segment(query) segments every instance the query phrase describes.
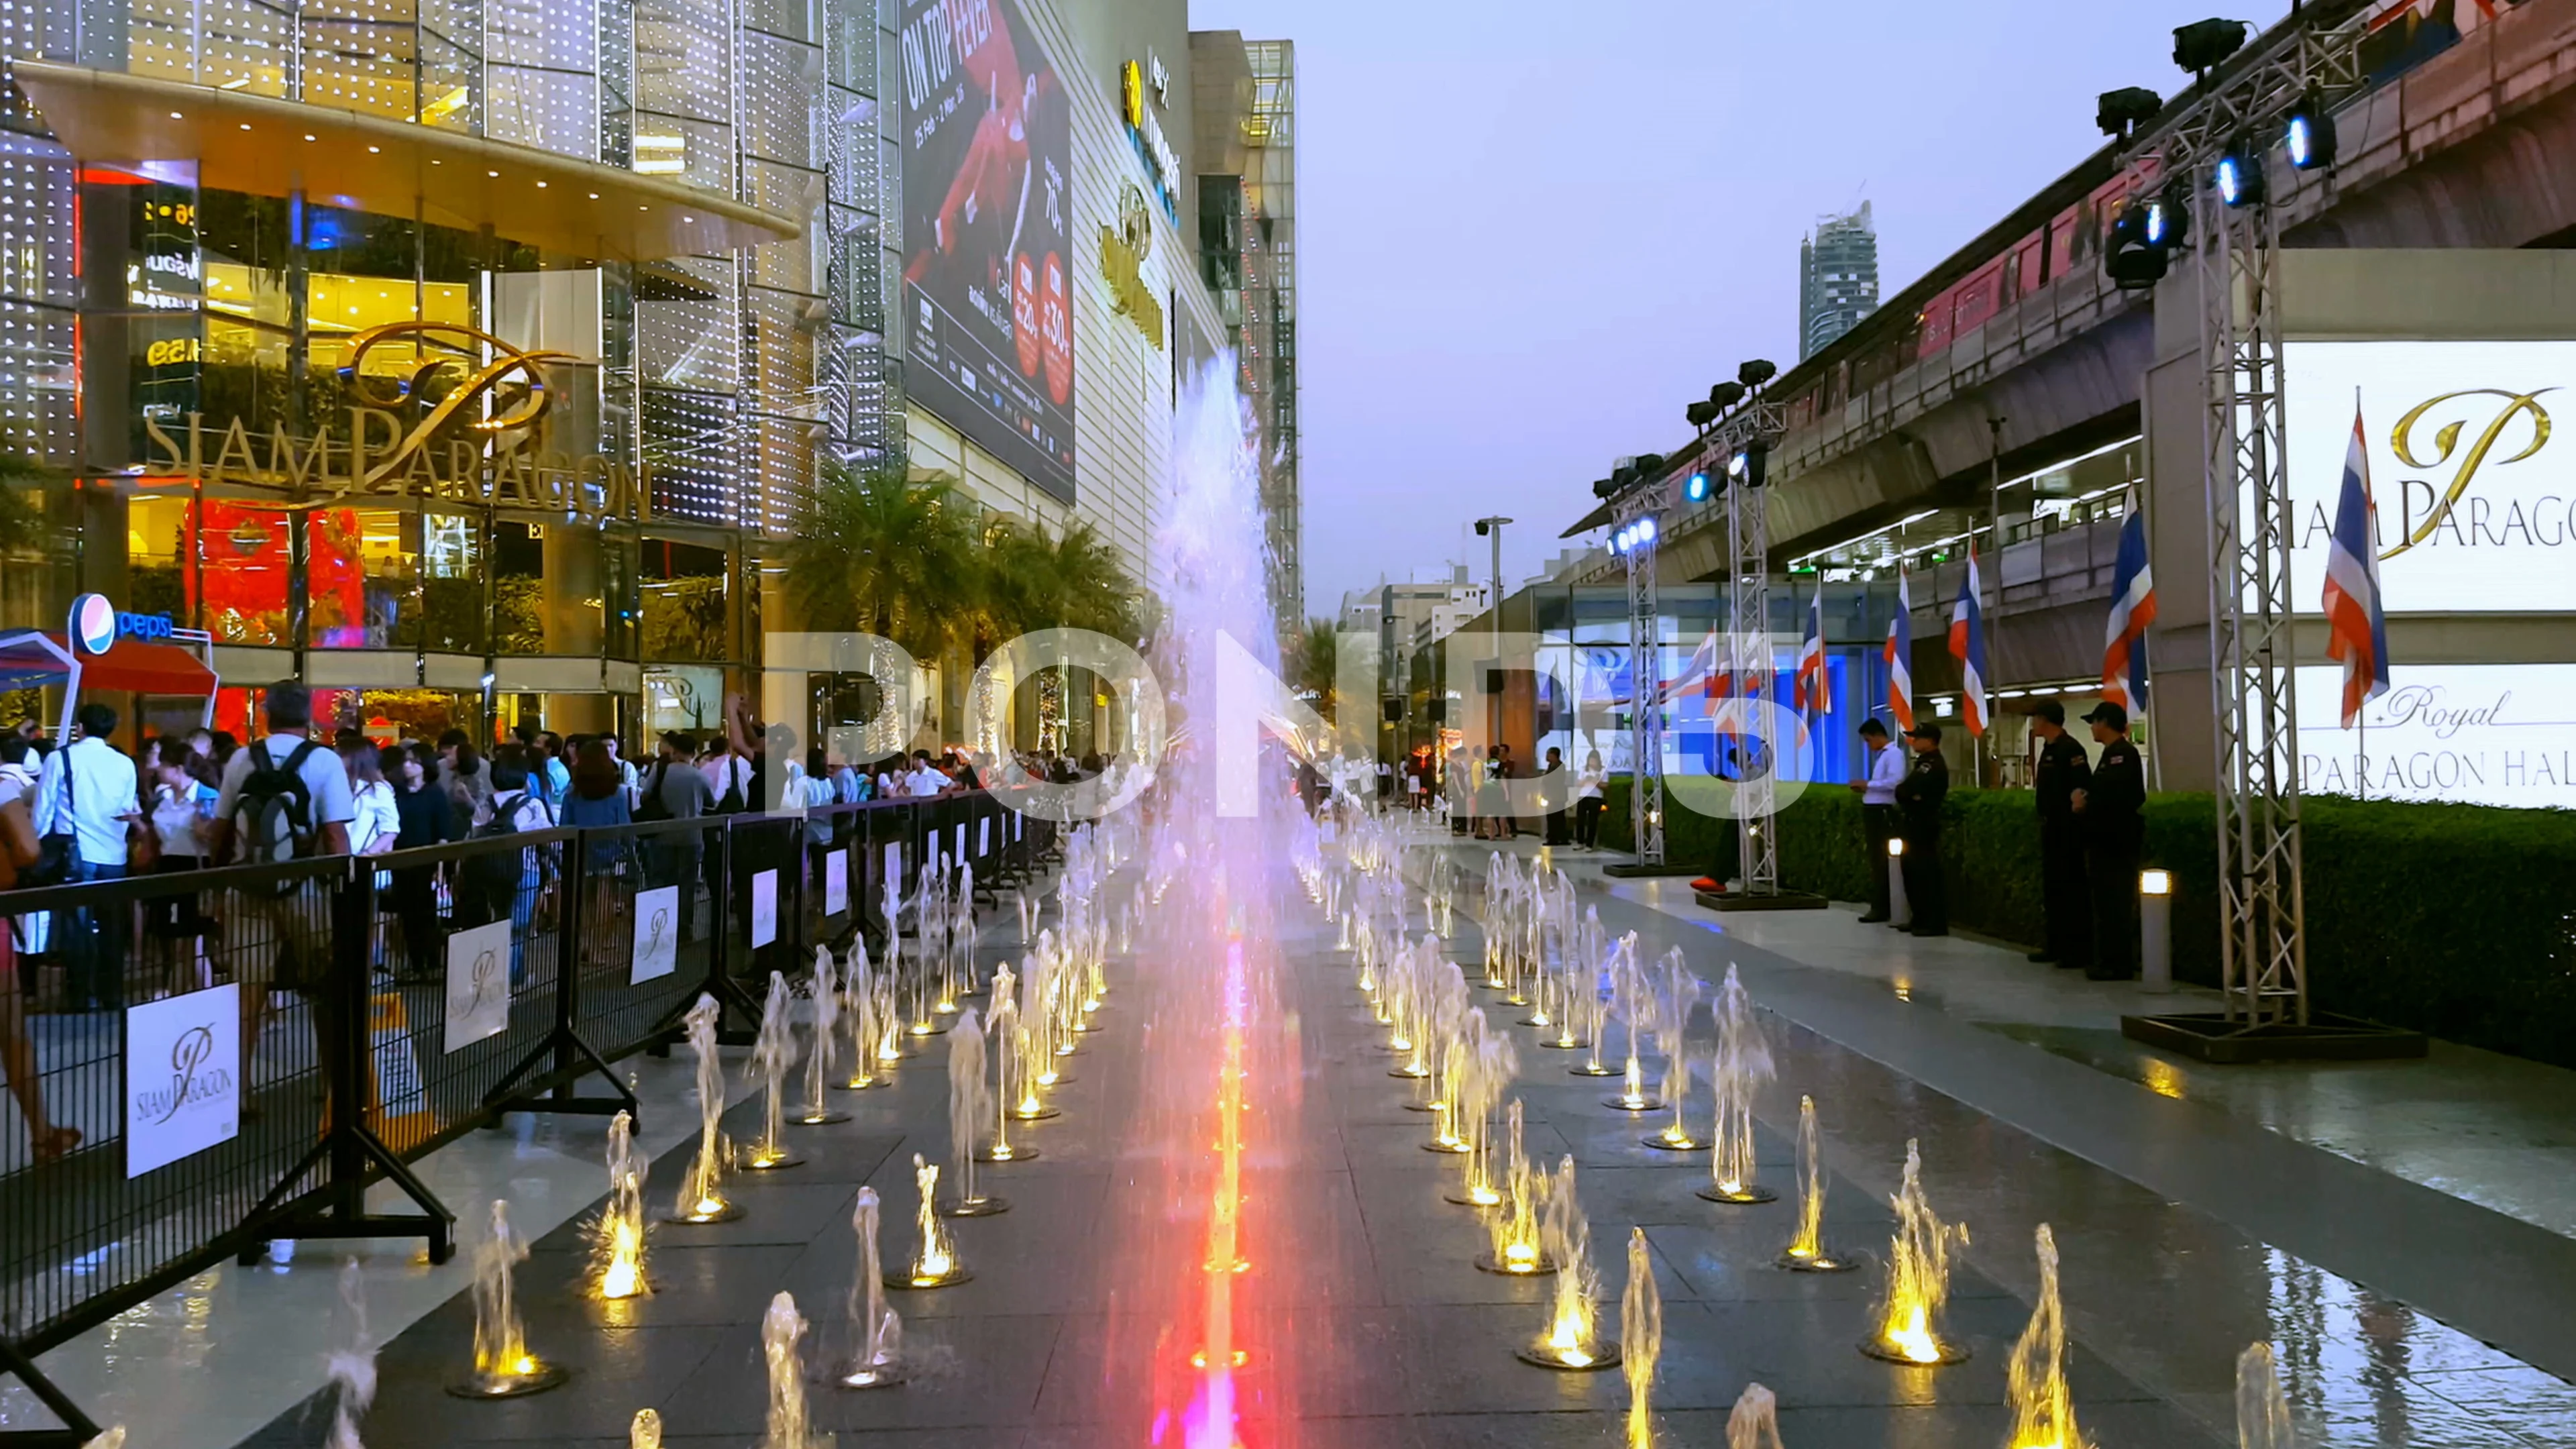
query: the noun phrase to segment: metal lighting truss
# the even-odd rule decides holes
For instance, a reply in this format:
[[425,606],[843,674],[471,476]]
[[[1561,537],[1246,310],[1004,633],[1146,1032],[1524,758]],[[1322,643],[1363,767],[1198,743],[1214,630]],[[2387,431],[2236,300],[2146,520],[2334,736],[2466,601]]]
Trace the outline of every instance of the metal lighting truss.
[[2251,164],[2263,165],[2292,105],[2311,96],[2330,103],[2364,88],[2357,44],[2365,22],[2359,13],[2336,23],[2277,36],[2232,64],[2181,112],[2145,133],[2131,147],[2132,158],[2157,157],[2159,177],[2194,176],[2195,254],[2204,372],[2204,491],[2209,514],[2211,667],[2216,740],[2218,881],[2223,900],[2222,979],[2227,1020],[2250,1028],[2307,1025],[2309,1019],[2294,685],[2292,519],[2285,462],[2277,215],[2263,202],[2241,212],[2222,203],[2214,187],[2215,162],[2228,146],[2246,141]]
[[1748,445],[1773,446],[1785,430],[1783,409],[1758,397],[1738,408],[1712,430],[1713,453],[1707,454],[1725,477],[1729,547],[1728,604],[1728,666],[1741,722],[1736,810],[1742,895],[1765,898],[1779,894],[1775,785],[1781,742],[1766,738],[1760,728],[1767,715],[1750,708],[1756,688],[1769,686],[1774,674],[1770,635],[1770,572],[1768,560],[1767,489],[1751,486],[1731,464]]
[[[1659,869],[1665,864],[1663,740],[1663,707],[1659,649],[1659,612],[1656,557],[1660,539],[1651,534],[1634,542],[1624,552],[1628,583],[1632,711],[1632,823],[1638,869]],[[1659,481],[1633,485],[1613,500],[1613,532],[1642,519],[1660,519],[1666,489]]]

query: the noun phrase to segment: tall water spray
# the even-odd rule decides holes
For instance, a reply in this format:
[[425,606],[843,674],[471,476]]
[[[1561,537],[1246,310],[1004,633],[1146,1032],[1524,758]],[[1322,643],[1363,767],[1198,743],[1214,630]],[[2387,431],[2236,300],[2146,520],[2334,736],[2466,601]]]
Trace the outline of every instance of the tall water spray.
[[862,1187],[857,1194],[852,1223],[858,1254],[858,1267],[850,1289],[847,1314],[857,1344],[850,1365],[837,1379],[844,1388],[859,1389],[886,1387],[900,1382],[901,1320],[886,1300],[880,1241],[880,1199],[873,1187]]
[[1659,1290],[1653,1279],[1649,1244],[1641,1227],[1632,1227],[1627,1250],[1627,1278],[1621,1303],[1623,1368],[1629,1397],[1625,1428],[1629,1449],[1651,1449],[1653,1441],[1651,1397],[1662,1340],[1662,1311]]
[[1798,1227],[1779,1264],[1797,1272],[1841,1272],[1857,1266],[1850,1258],[1828,1250],[1822,1236],[1826,1183],[1821,1164],[1820,1133],[1815,1105],[1811,1096],[1801,1095],[1798,1150],[1800,1193]]
[[2279,1379],[2275,1351],[2268,1341],[2256,1341],[2243,1350],[2237,1359],[2235,1403],[2239,1449],[2297,1449],[2287,1399]]
[[681,1188],[671,1221],[698,1224],[725,1222],[740,1216],[740,1209],[725,1198],[722,1185],[729,1154],[720,1126],[725,1100],[723,1068],[717,1053],[717,1024],[722,1009],[711,995],[702,995],[684,1016],[685,1038],[695,1059],[695,1085],[701,1112],[701,1133],[698,1148]]
[[806,1397],[801,1342],[807,1326],[789,1292],[778,1292],[764,1315],[761,1332],[768,1377],[768,1408],[763,1449],[833,1449],[833,1435],[814,1433]]
[[783,1136],[785,1078],[796,1057],[794,1028],[790,1016],[793,994],[783,974],[773,970],[750,1065],[764,1091],[763,1136],[741,1163],[746,1170],[769,1171],[795,1166],[802,1162],[786,1147]]
[[529,1245],[514,1232],[509,1220],[506,1200],[495,1199],[491,1205],[488,1236],[474,1249],[472,1296],[474,1312],[473,1358],[468,1375],[449,1384],[449,1392],[467,1398],[504,1398],[536,1393],[559,1385],[567,1375],[561,1367],[541,1360],[529,1349],[516,1294],[516,1267],[529,1256]]
[[600,1298],[614,1301],[631,1298],[650,1291],[645,1274],[646,1227],[643,1195],[648,1162],[633,1142],[633,1118],[622,1110],[610,1121],[605,1162],[610,1186],[607,1201],[592,1231],[595,1291]]
[[825,1125],[848,1120],[848,1115],[831,1107],[827,1096],[838,1052],[837,1026],[842,994],[829,947],[817,945],[810,994],[812,1017],[812,1044],[807,1060],[806,1106],[795,1120],[802,1125]]
[[1741,1204],[1771,1201],[1777,1195],[1755,1182],[1756,1151],[1753,1128],[1753,1098],[1758,1085],[1771,1079],[1775,1070],[1749,995],[1741,983],[1735,965],[1729,964],[1715,1009],[1718,1044],[1712,1068],[1715,1115],[1712,1158],[1712,1183],[1699,1194],[1712,1201]]
[[364,1295],[364,1280],[360,1262],[353,1257],[344,1263],[339,1282],[340,1298],[338,1344],[326,1359],[326,1376],[333,1390],[334,1416],[324,1442],[324,1449],[363,1449],[358,1425],[374,1399],[377,1383],[376,1348],[368,1332]]
[[2014,1421],[2007,1449],[2086,1449],[2087,1443],[2076,1423],[2065,1366],[2065,1334],[2059,1278],[2059,1255],[2050,1226],[2043,1223],[2035,1230],[2040,1292],[2031,1318],[2008,1360],[2008,1403]]
[[1726,1427],[1727,1449],[1783,1449],[1778,1427],[1776,1395],[1758,1382],[1747,1386],[1730,1412]]
[[982,1191],[977,1179],[977,1160],[991,1154],[979,1152],[977,1142],[989,1111],[990,1093],[985,1080],[987,1055],[986,1033],[976,1010],[970,1006],[961,1011],[949,1036],[950,1051],[948,1069],[951,1163],[954,1169],[957,1196],[938,1210],[950,1216],[968,1217],[996,1215],[1009,1207],[1006,1201]]
[[1926,1366],[1961,1362],[1968,1356],[1967,1349],[1943,1336],[1941,1317],[1948,1291],[1950,1250],[1968,1241],[1965,1226],[1945,1224],[1932,1209],[1922,1187],[1919,1145],[1909,1138],[1900,1189],[1892,1201],[1898,1224],[1891,1245],[1886,1297],[1879,1316],[1879,1328],[1861,1347],[1869,1355],[1896,1362]]

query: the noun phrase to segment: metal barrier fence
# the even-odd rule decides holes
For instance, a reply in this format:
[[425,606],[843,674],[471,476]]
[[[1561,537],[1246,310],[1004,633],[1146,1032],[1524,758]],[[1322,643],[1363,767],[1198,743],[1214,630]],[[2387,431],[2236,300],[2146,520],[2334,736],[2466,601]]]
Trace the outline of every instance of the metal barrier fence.
[[[232,1255],[250,1261],[274,1239],[421,1236],[434,1263],[452,1256],[454,1216],[405,1165],[508,1111],[641,1112],[609,1063],[638,1050],[668,1047],[682,1012],[703,992],[723,1002],[722,1040],[750,1041],[769,970],[805,977],[818,944],[842,951],[863,932],[881,960],[889,889],[908,907],[931,860],[972,864],[979,894],[1029,878],[1056,848],[1053,823],[1015,813],[984,793],[516,834],[383,855],[169,873],[0,893],[16,971],[0,973],[0,1067],[20,1108],[0,1115],[0,1374],[16,1374],[83,1440],[96,1428],[33,1367],[32,1358]],[[365,1191],[381,1181],[399,1187],[406,1211],[369,1212]],[[35,1114],[80,1134],[76,1146],[36,1134]]]

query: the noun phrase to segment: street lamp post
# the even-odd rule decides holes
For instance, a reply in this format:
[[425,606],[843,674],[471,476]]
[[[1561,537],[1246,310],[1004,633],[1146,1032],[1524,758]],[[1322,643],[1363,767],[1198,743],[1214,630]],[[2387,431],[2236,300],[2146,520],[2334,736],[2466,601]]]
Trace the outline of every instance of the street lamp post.
[[[1501,556],[1503,527],[1516,521],[1502,516],[1489,516],[1476,520],[1474,525],[1477,536],[1489,538],[1491,543],[1491,561],[1489,609],[1489,650],[1498,676],[1500,668],[1500,611],[1504,597]],[[1489,690],[1486,704],[1488,747],[1499,742],[1501,706],[1498,689]],[[1492,684],[1497,682],[1494,676],[1487,676],[1482,682]]]

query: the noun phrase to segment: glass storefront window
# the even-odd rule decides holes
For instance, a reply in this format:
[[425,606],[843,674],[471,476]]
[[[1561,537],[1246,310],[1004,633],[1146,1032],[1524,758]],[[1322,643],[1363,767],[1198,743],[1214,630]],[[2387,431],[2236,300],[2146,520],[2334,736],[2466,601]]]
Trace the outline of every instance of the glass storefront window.
[[208,499],[203,506],[203,523],[197,538],[204,601],[203,624],[219,642],[262,645],[291,645],[288,611],[291,551],[291,517],[283,508],[244,501]]
[[432,510],[423,514],[422,587],[422,648],[429,652],[484,653],[484,543],[480,521],[469,515]]
[[406,648],[414,643],[419,581],[419,550],[412,540],[413,512],[396,508],[318,509],[309,518],[308,557],[310,643],[315,648]]
[[529,656],[547,653],[543,526],[509,521],[495,523],[492,572],[494,592],[494,654]]
[[183,627],[194,623],[188,574],[193,498],[183,490],[136,495],[127,502],[127,572],[124,608],[140,614],[167,614]]
[[725,550],[648,536],[643,543],[642,593],[643,657],[647,660],[721,661],[730,657],[726,637],[728,562]]
[[637,596],[637,541],[631,533],[610,530],[603,535],[604,629],[604,652],[609,659],[635,660],[640,606]]

